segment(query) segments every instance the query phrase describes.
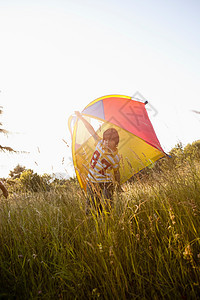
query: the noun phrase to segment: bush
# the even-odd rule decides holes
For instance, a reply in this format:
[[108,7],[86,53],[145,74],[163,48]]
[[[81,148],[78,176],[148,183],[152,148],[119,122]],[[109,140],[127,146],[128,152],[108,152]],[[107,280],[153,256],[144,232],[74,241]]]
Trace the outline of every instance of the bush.
[[185,148],[184,147],[184,152],[186,158],[187,156],[187,159],[194,160],[199,160],[200,158],[200,140],[196,141],[191,144],[187,144]]
[[29,169],[22,172],[19,179],[19,183],[21,186],[23,190],[36,192],[41,191],[46,191],[50,190],[50,184],[49,182],[50,176],[44,175],[45,176],[41,176],[36,173],[34,173],[34,171],[30,169]]

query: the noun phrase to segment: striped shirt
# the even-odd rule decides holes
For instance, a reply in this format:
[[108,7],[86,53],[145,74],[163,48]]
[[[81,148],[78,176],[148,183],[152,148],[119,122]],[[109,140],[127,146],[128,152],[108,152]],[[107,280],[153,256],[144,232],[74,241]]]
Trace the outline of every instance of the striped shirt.
[[115,170],[114,171],[119,169],[119,163],[120,159],[118,153],[118,151],[113,152],[109,152],[108,150],[104,148],[103,144],[103,140],[100,140],[97,145],[94,152],[90,162],[88,177],[88,180],[92,182],[110,182],[114,179],[112,170]]

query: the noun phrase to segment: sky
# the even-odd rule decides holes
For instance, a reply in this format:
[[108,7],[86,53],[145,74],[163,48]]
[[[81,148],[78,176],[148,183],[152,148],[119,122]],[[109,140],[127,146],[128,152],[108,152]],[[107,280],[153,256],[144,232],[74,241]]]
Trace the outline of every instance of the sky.
[[137,0],[44,0],[0,0],[0,104],[4,112],[0,118],[4,128],[10,132],[9,136],[0,135],[0,144],[22,152],[17,154],[0,153],[0,177],[7,177],[10,171],[18,164],[32,169],[39,174],[65,173],[72,177],[74,173],[71,155],[71,139],[67,124],[69,116],[76,110],[82,111],[89,102],[104,95],[117,94],[130,96],[138,95],[150,102],[146,107],[158,138],[166,153],[178,143],[185,145],[199,139],[200,114],[195,113],[200,111],[199,91],[200,73],[200,20],[199,16],[200,2],[196,0],[187,1]]

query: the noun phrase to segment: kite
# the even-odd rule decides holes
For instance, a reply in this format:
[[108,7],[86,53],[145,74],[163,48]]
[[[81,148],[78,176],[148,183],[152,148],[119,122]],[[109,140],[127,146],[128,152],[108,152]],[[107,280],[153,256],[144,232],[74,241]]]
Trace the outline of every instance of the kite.
[[[161,146],[148,116],[145,106],[147,102],[138,101],[129,96],[119,95],[109,95],[97,99],[89,103],[81,112],[84,117],[93,127],[98,135],[102,137],[105,130],[112,127],[118,131],[120,139],[118,146],[118,151],[120,158],[120,182],[122,184],[128,180],[134,175],[166,155]],[[75,171],[81,187],[86,191],[87,177],[89,169],[89,166],[95,147],[94,139],[89,133],[82,122],[75,116],[70,116],[68,122],[69,129],[71,133],[72,141],[72,154]]]

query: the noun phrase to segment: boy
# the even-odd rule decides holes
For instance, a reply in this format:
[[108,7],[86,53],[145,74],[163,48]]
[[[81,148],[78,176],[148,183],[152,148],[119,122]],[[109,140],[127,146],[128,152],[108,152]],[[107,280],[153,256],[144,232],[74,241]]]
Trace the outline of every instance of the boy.
[[108,200],[106,204],[109,206],[112,204],[112,196],[114,191],[114,187],[115,183],[118,187],[120,184],[119,161],[120,159],[118,153],[117,147],[119,142],[119,135],[116,129],[112,128],[107,129],[103,134],[103,141],[101,138],[95,131],[91,125],[77,110],[75,113],[77,117],[81,120],[87,129],[94,139],[97,144],[94,152],[90,161],[89,170],[87,178],[87,195],[88,193],[87,205],[90,206],[90,201],[92,200],[93,205],[96,206],[98,211],[102,211],[101,199]]

